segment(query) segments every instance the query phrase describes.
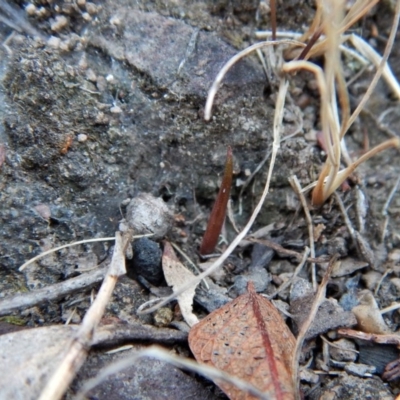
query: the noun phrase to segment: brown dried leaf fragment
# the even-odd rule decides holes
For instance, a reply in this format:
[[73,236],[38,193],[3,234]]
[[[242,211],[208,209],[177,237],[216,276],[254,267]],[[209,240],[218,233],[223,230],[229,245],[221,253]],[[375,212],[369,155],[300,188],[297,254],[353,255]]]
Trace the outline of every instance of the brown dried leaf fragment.
[[224,174],[220,189],[211,213],[205,233],[202,242],[200,249],[200,255],[206,255],[212,253],[217,245],[218,239],[224,222],[230,194],[230,189],[232,184],[233,166],[233,161],[232,150],[230,146],[228,146],[227,155]]
[[[242,295],[209,315],[193,327],[189,334],[189,345],[198,362],[213,366],[223,371],[248,382],[274,399],[279,400],[295,399],[291,366],[295,343],[295,338],[274,306],[265,298],[255,292],[253,283],[249,281],[247,294]],[[246,399],[246,400],[255,399],[252,395],[244,393],[231,384],[216,382],[231,400]]]

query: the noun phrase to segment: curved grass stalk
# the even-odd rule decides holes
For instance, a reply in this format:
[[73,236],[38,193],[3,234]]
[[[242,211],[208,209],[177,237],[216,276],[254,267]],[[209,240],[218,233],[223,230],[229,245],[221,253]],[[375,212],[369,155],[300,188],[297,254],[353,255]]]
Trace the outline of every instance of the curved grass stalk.
[[81,244],[96,242],[105,241],[114,241],[115,239],[115,235],[114,237],[96,238],[83,240],[67,244],[45,251],[34,257],[29,260],[19,267],[19,271],[23,271],[27,266],[33,263],[39,259],[47,255],[60,250],[66,248],[74,246]]
[[[377,68],[379,68],[383,57],[376,52],[369,43],[355,34],[351,34],[348,38],[357,50],[365,57]],[[400,86],[389,65],[386,61],[383,66],[382,75],[388,85],[399,100],[400,100]]]
[[205,107],[204,117],[207,122],[211,119],[211,111],[215,96],[218,90],[223,79],[230,68],[240,60],[255,51],[262,48],[271,46],[275,46],[283,44],[295,44],[304,47],[305,45],[297,41],[288,39],[273,41],[268,41],[257,43],[245,49],[238,53],[234,56],[222,67],[214,81],[209,91]]
[[352,174],[359,165],[368,160],[375,155],[385,150],[393,147],[396,148],[400,148],[400,138],[393,138],[378,145],[366,153],[346,168],[338,172],[331,186],[324,191],[324,195],[328,198],[348,177]]
[[340,140],[338,122],[335,116],[338,112],[332,109],[332,104],[336,104],[332,99],[332,88],[329,92],[329,86],[322,68],[308,61],[301,60],[299,61],[292,61],[284,64],[282,68],[283,72],[290,72],[302,69],[308,70],[314,74],[317,80],[320,92],[321,100],[321,124],[327,150],[327,161],[319,177],[318,182],[313,192],[313,204],[322,204],[326,199],[324,194],[325,188],[331,186],[340,168]]
[[[113,237],[95,238],[91,239],[87,239],[67,244],[45,251],[34,257],[29,260],[19,267],[19,271],[23,271],[27,266],[33,263],[39,259],[47,255],[65,248],[72,247],[77,245],[96,242],[109,241],[113,241],[115,240],[115,236]],[[153,235],[154,234],[143,234],[145,235],[141,235],[133,236],[132,239],[137,239],[143,237],[149,237]]]

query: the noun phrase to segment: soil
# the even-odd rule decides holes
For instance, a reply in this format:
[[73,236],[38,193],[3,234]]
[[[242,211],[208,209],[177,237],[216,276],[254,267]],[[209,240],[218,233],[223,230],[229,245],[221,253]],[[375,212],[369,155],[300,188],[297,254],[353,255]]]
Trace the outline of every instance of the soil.
[[[0,22],[0,152],[0,297],[41,288],[78,275],[77,270],[96,266],[110,255],[110,243],[88,244],[65,249],[41,259],[22,272],[17,269],[27,260],[47,249],[79,240],[113,236],[130,200],[142,192],[162,198],[175,215],[175,225],[168,237],[197,263],[197,253],[223,173],[227,146],[232,146],[234,157],[234,183],[231,194],[235,223],[243,228],[261,194],[267,177],[268,161],[242,193],[243,184],[271,149],[273,120],[277,88],[275,82],[267,82],[261,64],[256,56],[241,61],[230,71],[216,97],[212,120],[206,124],[203,117],[207,92],[222,65],[238,51],[255,42],[254,31],[270,29],[268,5],[254,1],[143,1],[111,0],[84,2],[34,0],[30,5],[19,1],[12,2],[13,12],[7,15],[5,0],[0,0],[0,11],[10,23]],[[381,309],[397,301],[400,295],[400,197],[395,193],[385,214],[384,207],[400,173],[399,151],[386,150],[358,168],[346,192],[337,191],[355,228],[359,231],[365,249],[352,242],[340,209],[332,197],[322,208],[310,208],[314,225],[321,227],[316,242],[316,256],[338,254],[364,266],[330,280],[327,297],[336,299],[347,313],[352,309],[346,302],[357,302],[357,293],[366,288],[374,291],[380,282],[375,298]],[[270,226],[268,237],[287,248],[301,252],[308,243],[308,227],[299,201],[287,179],[295,174],[303,187],[316,180],[326,158],[314,135],[319,127],[319,93],[311,74],[299,73],[291,79],[289,98],[285,106],[283,137],[296,134],[281,143],[273,174],[271,191],[252,230]],[[260,269],[255,268],[251,245],[235,252],[207,296],[199,293],[195,311],[201,316],[242,291],[245,277],[254,276],[255,270],[262,281],[259,291],[273,293],[286,274],[294,271],[297,261],[283,254],[271,253],[271,259]],[[153,361],[109,383],[106,390],[96,392],[97,399],[105,398],[130,380],[138,399],[162,398],[147,388],[162,372],[175,374],[176,384],[161,376],[158,386],[165,389],[165,398],[225,398],[218,388],[207,381]],[[364,152],[367,138],[370,148],[399,132],[400,107],[384,82],[380,83],[345,140],[351,156],[355,158]],[[397,383],[384,383],[378,375],[360,378],[344,372],[342,378],[320,374],[317,383],[303,380],[304,397],[312,399],[335,392],[335,399],[390,397],[400,393]],[[1,318],[5,321],[31,327],[64,323],[74,308],[73,322],[79,324],[90,302],[89,289],[56,302],[50,302]],[[164,287],[124,277],[117,287],[106,315],[127,322],[154,324],[153,316],[136,316],[135,309],[146,300]],[[394,13],[390,2],[382,2],[354,29],[382,53]],[[315,16],[314,1],[290,0],[278,3],[278,30],[303,32]],[[97,349],[74,383],[70,393],[111,358]],[[349,87],[351,105],[355,109],[374,73],[366,70]],[[395,46],[389,61],[395,76],[400,77],[400,46]],[[386,323],[392,332],[399,330],[400,314],[395,311],[383,315]],[[360,70],[360,66],[344,57],[344,68],[347,81]],[[316,361],[321,361],[322,341],[316,338],[309,348]],[[236,236],[232,225],[226,222],[224,234],[227,244]],[[360,227],[360,191],[365,197],[366,214]],[[188,348],[180,343],[173,347],[178,354],[189,355]],[[172,303],[171,314],[179,327],[179,313]],[[288,290],[279,299],[288,305]],[[310,274],[305,270],[300,277],[309,282]],[[128,393],[117,398],[130,398]],[[226,248],[223,242],[217,250]]]

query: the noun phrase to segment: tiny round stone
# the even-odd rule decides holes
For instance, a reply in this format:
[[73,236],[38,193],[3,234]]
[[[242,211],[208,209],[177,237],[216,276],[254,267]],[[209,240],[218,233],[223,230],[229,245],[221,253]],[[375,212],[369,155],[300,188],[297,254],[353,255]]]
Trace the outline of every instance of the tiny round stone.
[[162,307],[155,312],[154,317],[154,322],[156,326],[161,327],[168,327],[173,319],[173,314],[172,310],[166,307]]
[[139,195],[132,199],[127,208],[126,219],[130,227],[134,230],[135,234],[153,234],[152,239],[157,240],[164,238],[171,228],[173,221],[173,216],[166,203],[160,198],[156,198],[150,194],[146,193],[140,193]]
[[51,25],[51,30],[55,32],[58,32],[65,28],[68,24],[68,19],[64,16],[60,16],[60,15],[56,17],[55,20]]
[[36,15],[37,11],[37,9],[35,5],[31,3],[29,4],[25,7],[25,9],[26,13],[30,16],[32,16]]
[[354,351],[356,350],[354,342],[347,339],[340,339],[334,342],[335,346],[335,347],[331,346],[329,350],[329,352],[331,356],[334,360],[341,361],[355,361],[357,358],[357,353]]
[[79,134],[77,138],[78,142],[83,143],[83,142],[87,141],[88,136],[85,134]]

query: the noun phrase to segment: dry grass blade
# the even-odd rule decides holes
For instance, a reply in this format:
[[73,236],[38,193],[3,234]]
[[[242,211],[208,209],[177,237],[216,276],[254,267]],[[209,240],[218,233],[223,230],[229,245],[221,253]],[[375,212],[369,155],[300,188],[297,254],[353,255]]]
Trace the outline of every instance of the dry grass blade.
[[[387,62],[394,40],[398,24],[400,8],[400,1],[396,1],[396,12],[389,39],[382,59],[375,53],[367,52],[361,40],[353,40],[356,46],[364,49],[364,53],[376,65],[380,59],[378,68],[370,85],[361,102],[350,117],[349,112],[349,100],[340,62],[339,51],[342,39],[341,34],[349,25],[357,20],[367,12],[377,2],[359,0],[353,6],[346,17],[343,17],[344,1],[320,2],[322,11],[321,26],[325,35],[325,39],[311,49],[308,56],[315,55],[319,46],[324,48],[325,63],[324,70],[307,61],[293,61],[286,63],[283,67],[284,73],[300,69],[307,69],[316,75],[321,96],[321,125],[328,156],[312,195],[313,204],[322,205],[327,199],[348,177],[360,164],[376,154],[390,147],[400,147],[400,140],[396,137],[379,145],[352,163],[346,153],[344,141],[342,139],[369,98],[383,72],[396,94],[399,86],[390,71]],[[342,150],[345,156],[348,167],[340,171],[340,162]],[[336,96],[336,85],[342,113],[342,121],[340,124],[339,111]]]
[[[311,215],[309,210],[308,205],[303,193],[302,194],[302,189],[299,181],[298,180],[297,176],[293,175],[295,176],[289,177],[289,181],[293,189],[298,196],[302,205],[306,218],[308,228],[309,236],[309,244],[311,256],[313,258],[315,258],[314,233],[314,227],[312,221]],[[313,289],[316,290],[317,283],[316,280],[316,274],[315,263],[311,263],[311,273]]]
[[114,241],[116,237],[106,237],[104,238],[100,238],[88,239],[71,243],[60,246],[41,253],[38,255],[29,260],[19,267],[19,271],[23,271],[25,268],[39,259],[47,255],[65,248],[74,246],[76,245],[90,243],[104,241]]
[[[248,294],[242,295],[209,315],[193,327],[189,333],[189,345],[198,362],[211,365],[232,375],[247,381],[277,400],[294,399],[294,390],[292,384],[292,358],[295,345],[295,338],[274,306],[265,297],[256,294],[253,283],[248,283]],[[254,399],[254,396],[245,396],[243,392],[234,385],[216,380],[216,382],[230,399]]]
[[285,40],[273,41],[269,41],[257,43],[243,50],[231,58],[221,69],[213,83],[209,91],[206,103],[204,115],[205,120],[208,121],[211,119],[211,111],[215,96],[223,79],[231,67],[243,58],[249,55],[256,50],[271,46],[274,46],[286,44],[295,44],[304,47],[304,44],[294,40],[284,39]]

